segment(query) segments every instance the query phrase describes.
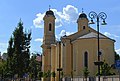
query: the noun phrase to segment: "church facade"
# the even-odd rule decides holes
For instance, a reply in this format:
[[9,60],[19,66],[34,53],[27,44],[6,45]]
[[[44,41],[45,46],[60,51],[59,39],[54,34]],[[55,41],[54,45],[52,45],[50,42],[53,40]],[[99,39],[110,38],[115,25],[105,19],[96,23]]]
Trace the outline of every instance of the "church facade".
[[[43,19],[44,21],[44,35],[42,47],[43,51],[42,62],[42,67],[43,73],[47,73],[48,71],[52,73],[54,72],[55,74],[55,81],[59,81],[59,77],[72,77],[83,76],[83,70],[86,66],[87,67],[90,73],[89,75],[92,76],[94,76],[97,72],[98,67],[94,65],[94,62],[98,60],[98,54],[97,56],[98,51],[96,50],[98,50],[97,45],[98,47],[97,31],[93,29],[89,26],[89,21],[86,14],[85,13],[81,13],[78,18],[77,22],[78,26],[78,31],[75,33],[71,35],[67,36],[66,35],[62,37],[61,36],[61,41],[56,41],[55,34],[55,16],[53,11],[52,10],[48,10],[50,11],[47,11]],[[100,33],[99,35],[100,45],[100,53],[101,51],[100,60],[102,61],[104,60],[110,65],[114,64],[114,40]],[[54,79],[51,75],[51,77],[43,78],[42,81],[54,81]]]

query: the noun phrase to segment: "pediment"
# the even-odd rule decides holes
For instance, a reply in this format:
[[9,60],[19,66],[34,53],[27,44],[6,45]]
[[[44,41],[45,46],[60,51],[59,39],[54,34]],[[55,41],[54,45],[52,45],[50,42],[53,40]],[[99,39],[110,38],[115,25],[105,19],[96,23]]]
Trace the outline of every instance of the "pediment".
[[[97,31],[92,28],[88,27],[90,28],[87,30],[79,31],[75,33],[68,36],[64,36],[60,39],[67,39],[71,40],[71,42],[76,40],[79,39],[87,38],[85,39],[90,38],[98,38],[98,34]],[[114,41],[116,41],[108,37],[101,33],[99,33],[99,38],[110,39],[110,40]]]

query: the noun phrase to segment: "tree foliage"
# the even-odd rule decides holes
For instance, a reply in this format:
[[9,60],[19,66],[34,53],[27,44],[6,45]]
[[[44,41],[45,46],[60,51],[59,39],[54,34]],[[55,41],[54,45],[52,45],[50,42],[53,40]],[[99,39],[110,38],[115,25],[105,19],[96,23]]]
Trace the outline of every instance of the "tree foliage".
[[24,33],[23,24],[21,20],[20,21],[17,26],[13,32],[13,34],[10,39],[9,42],[7,52],[8,56],[7,63],[7,68],[9,71],[8,73],[14,74],[18,74],[19,77],[22,77],[24,74],[25,73],[29,72],[28,71],[29,62],[30,56],[30,52],[29,48],[30,49],[31,33],[30,31],[26,32],[26,30]]
[[116,74],[111,71],[112,69],[113,68],[104,61],[103,65],[101,65],[100,74],[100,75],[105,76],[114,75]]
[[83,71],[83,74],[86,79],[88,77],[90,72],[89,71],[87,67],[85,67]]
[[115,52],[115,60],[120,60],[120,55]]
[[36,77],[40,79],[41,79],[42,76],[43,78],[43,72],[41,70],[42,65],[41,67],[42,63],[40,60],[40,62],[36,60],[36,56],[37,58],[36,54],[32,54],[34,55],[30,58],[29,69],[29,73],[31,78],[36,78]]

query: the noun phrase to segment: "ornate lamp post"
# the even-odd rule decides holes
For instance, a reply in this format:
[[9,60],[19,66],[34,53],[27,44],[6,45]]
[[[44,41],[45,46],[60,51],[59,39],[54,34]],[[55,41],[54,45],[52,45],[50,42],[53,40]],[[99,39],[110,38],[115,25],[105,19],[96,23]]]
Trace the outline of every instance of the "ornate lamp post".
[[98,43],[97,41],[98,45],[98,61],[93,63],[96,65],[98,65],[98,81],[100,81],[100,65],[104,64],[102,63],[104,62],[100,61],[100,56],[101,54],[99,44],[99,23],[101,18],[102,22],[103,20],[102,25],[106,25],[107,23],[106,24],[105,20],[107,17],[107,16],[104,12],[100,12],[98,15],[96,12],[92,11],[89,13],[89,17],[91,18],[91,22],[88,24],[95,24],[93,21],[93,19],[96,19],[97,21],[97,31],[98,37],[97,35]]

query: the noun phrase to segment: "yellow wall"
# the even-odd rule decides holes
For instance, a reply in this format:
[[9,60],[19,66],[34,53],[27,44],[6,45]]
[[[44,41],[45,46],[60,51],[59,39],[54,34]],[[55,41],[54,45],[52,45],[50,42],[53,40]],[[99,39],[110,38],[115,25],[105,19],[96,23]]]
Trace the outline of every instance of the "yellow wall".
[[[74,63],[73,65],[74,69],[73,67],[74,73],[77,75],[81,75],[79,76],[83,75],[84,64],[83,60],[84,62],[84,52],[87,51],[88,53],[88,61],[89,59],[88,64],[88,68],[90,72],[90,75],[95,75],[97,71],[97,66],[94,65],[94,62],[98,60],[97,57],[98,59],[97,54],[97,48],[98,50],[97,45],[97,39],[93,38],[89,39],[79,39],[73,42],[73,63]],[[110,41],[112,40],[106,39],[101,39],[100,42],[100,50],[102,50],[101,60],[103,61],[104,60],[109,64],[111,65],[114,64],[114,42]],[[75,53],[75,57],[74,55]]]

